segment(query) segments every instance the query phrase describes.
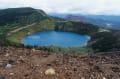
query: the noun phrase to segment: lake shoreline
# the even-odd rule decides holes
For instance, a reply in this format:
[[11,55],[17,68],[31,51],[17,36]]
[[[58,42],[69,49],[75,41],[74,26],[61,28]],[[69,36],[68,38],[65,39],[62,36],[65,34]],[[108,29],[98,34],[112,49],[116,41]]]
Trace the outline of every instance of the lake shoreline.
[[[42,32],[38,32],[27,36],[22,39],[21,42],[22,43],[26,46],[41,46],[39,47],[47,46],[57,46],[60,47],[58,46],[62,47],[81,47],[86,46],[89,40],[90,40],[90,36],[86,35],[83,35],[72,32],[68,32],[56,31],[44,31]],[[39,45],[39,43],[42,44],[44,42],[48,43],[47,44]],[[68,46],[65,44],[70,44]],[[30,41],[28,44],[29,39]],[[31,45],[32,42],[33,40],[33,45],[32,43]],[[35,44],[34,45],[35,42],[37,43]],[[63,45],[60,44],[64,43],[63,44]],[[76,45],[74,45],[75,42]],[[35,41],[39,41],[37,42]],[[80,44],[81,42],[81,46]],[[50,42],[50,45],[49,44]],[[73,43],[73,46],[72,45]]]

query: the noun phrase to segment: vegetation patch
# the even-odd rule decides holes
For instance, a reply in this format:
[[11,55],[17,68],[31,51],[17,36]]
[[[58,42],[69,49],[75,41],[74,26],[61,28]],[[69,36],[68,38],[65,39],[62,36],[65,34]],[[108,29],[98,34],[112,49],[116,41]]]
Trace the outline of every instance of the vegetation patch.
[[[47,48],[48,47],[45,47],[41,48],[47,50],[52,51],[56,51],[73,52],[78,52],[79,54],[79,51],[84,53],[85,52],[89,53],[88,52],[89,49],[93,49],[95,53],[96,52],[100,52],[113,51],[119,51],[120,49],[120,32],[118,31],[108,30],[110,31],[98,31],[101,29],[96,25],[95,25],[87,23],[72,21],[68,21],[54,17],[51,17],[47,15],[44,11],[31,8],[15,8],[11,9],[0,10],[0,39],[0,46],[14,46],[18,45],[22,46],[20,42],[23,37],[28,35],[31,34],[38,32],[50,30],[62,31],[78,33],[79,34],[87,35],[91,36],[91,40],[89,42],[88,46],[81,48],[61,48],[52,46]],[[17,31],[14,30],[18,29],[17,30]]]
[[[20,43],[20,41],[24,36],[34,33],[47,30],[54,30],[54,24],[51,20],[47,19],[43,20],[41,22],[34,24],[34,25],[27,28],[21,30],[12,34],[13,35],[8,36],[7,40],[8,38],[8,40],[16,43]],[[48,26],[49,26],[49,27],[48,28]]]

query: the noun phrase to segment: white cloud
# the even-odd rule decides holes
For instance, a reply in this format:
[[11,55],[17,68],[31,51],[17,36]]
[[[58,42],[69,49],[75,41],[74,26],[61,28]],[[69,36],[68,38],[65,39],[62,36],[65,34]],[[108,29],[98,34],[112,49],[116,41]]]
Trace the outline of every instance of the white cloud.
[[45,10],[47,12],[52,12],[67,13],[75,13],[90,14],[111,14],[120,15],[120,0],[0,0],[0,8],[6,8],[21,7],[29,7],[27,6],[31,7]]

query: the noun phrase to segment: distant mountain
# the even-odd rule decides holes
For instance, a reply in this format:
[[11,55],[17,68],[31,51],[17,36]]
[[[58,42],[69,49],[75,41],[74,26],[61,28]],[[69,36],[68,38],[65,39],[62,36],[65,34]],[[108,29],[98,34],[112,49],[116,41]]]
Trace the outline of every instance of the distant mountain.
[[70,15],[68,14],[56,13],[48,13],[49,16],[52,16],[64,19],[67,15]]
[[51,13],[53,14],[48,14],[52,16],[58,16],[56,17],[67,19],[65,20],[79,21],[86,22],[101,26],[102,27],[108,28],[111,29],[117,29],[118,30],[119,29],[120,31],[120,16],[108,15],[87,15],[73,14],[63,14]]

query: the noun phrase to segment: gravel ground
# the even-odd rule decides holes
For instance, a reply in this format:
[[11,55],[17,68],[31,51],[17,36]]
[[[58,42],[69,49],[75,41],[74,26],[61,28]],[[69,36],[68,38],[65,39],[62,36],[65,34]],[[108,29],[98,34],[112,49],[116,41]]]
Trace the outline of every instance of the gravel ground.
[[[120,79],[120,52],[116,52],[103,54],[85,55],[69,54],[51,53],[46,51],[30,49],[20,48],[14,48],[10,47],[6,48],[4,47],[0,47],[0,79]],[[45,75],[45,71],[51,68],[55,70],[55,74],[53,75]]]

